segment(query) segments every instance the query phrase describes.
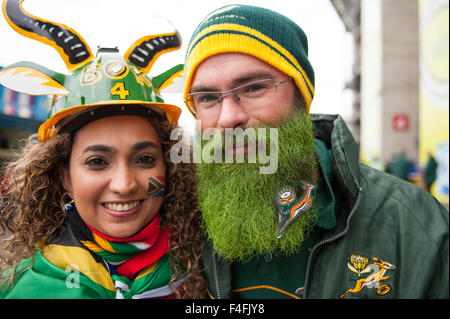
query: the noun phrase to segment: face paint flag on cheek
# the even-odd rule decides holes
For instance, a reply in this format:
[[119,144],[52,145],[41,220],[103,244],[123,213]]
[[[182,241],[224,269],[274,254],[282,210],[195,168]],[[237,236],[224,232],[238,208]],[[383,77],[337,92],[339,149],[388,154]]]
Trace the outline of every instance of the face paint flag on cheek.
[[163,197],[165,193],[165,185],[166,187],[165,181],[165,177],[161,176],[154,176],[156,177],[151,177],[149,178],[149,182],[148,195],[153,196],[159,196]]

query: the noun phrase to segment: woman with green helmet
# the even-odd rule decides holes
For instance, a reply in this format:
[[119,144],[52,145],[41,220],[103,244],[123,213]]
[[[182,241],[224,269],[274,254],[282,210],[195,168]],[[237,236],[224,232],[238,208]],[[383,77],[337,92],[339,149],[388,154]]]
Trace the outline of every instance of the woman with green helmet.
[[0,298],[200,298],[205,296],[205,284],[201,274],[200,258],[202,254],[201,221],[196,202],[196,185],[193,165],[188,163],[173,163],[170,158],[170,147],[179,141],[170,140],[170,131],[176,127],[181,110],[175,106],[164,103],[159,94],[160,90],[174,80],[182,70],[182,66],[177,66],[154,78],[145,76],[159,55],[179,48],[181,44],[177,32],[148,36],[137,40],[122,57],[117,49],[101,48],[95,57],[81,36],[67,26],[38,18],[27,13],[22,6],[22,0],[8,0],[3,2],[3,12],[8,23],[19,33],[52,46],[59,52],[71,74],[67,76],[33,63],[21,62],[5,67],[0,74],[0,83],[12,89],[34,95],[54,95],[48,120],[40,126],[38,133],[30,136],[17,159],[6,166],[4,171],[2,209],[0,220],[0,236],[4,237],[0,254],[1,279]]

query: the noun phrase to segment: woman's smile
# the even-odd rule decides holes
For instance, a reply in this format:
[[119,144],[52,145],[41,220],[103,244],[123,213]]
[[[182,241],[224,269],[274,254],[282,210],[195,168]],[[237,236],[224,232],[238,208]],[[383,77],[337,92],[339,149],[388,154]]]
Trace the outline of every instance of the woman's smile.
[[139,211],[143,206],[142,203],[143,205],[144,200],[139,200],[135,201],[131,201],[125,202],[121,201],[117,202],[112,202],[102,203],[101,205],[105,208],[105,212],[110,216],[116,218],[127,218],[132,216],[138,213]]
[[136,200],[138,201],[122,202],[114,202],[102,203],[103,206],[109,210],[110,210],[117,212],[124,212],[129,211],[135,208],[141,203],[144,202],[141,200]]

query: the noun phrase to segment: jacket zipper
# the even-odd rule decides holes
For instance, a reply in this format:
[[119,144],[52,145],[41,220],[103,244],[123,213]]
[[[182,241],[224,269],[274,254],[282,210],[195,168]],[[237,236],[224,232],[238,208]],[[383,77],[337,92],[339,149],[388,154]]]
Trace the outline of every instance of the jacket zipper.
[[215,254],[215,249],[213,245],[212,256],[213,260],[213,264],[212,265],[214,277],[216,289],[216,299],[221,299],[220,286],[218,278],[217,267],[216,257]]
[[357,192],[358,190],[358,193],[356,201],[347,219],[347,221],[345,229],[340,233],[339,233],[332,237],[324,240],[316,244],[312,249],[308,259],[305,278],[304,284],[304,288],[303,299],[307,299],[307,291],[310,273],[310,269],[311,265],[312,257],[316,249],[321,246],[332,242],[343,236],[347,233],[349,229],[350,221],[352,217],[356,211],[360,203],[362,192],[362,188],[358,186]]

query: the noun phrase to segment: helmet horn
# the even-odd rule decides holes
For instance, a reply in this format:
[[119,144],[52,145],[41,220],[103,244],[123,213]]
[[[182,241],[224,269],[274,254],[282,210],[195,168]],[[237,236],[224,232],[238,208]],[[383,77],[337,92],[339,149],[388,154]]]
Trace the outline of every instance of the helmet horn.
[[139,39],[132,44],[126,52],[124,56],[125,60],[132,63],[139,68],[139,71],[143,74],[147,74],[150,70],[157,58],[161,55],[165,53],[179,49],[181,46],[181,37],[177,31],[176,32],[163,34],[146,36]]
[[72,71],[95,59],[89,47],[83,38],[77,32],[63,24],[48,21],[32,15],[25,11],[22,6],[23,0],[5,0],[3,3],[3,13],[9,25],[17,32],[25,36],[44,43],[51,46],[57,50],[65,63],[69,71]]

